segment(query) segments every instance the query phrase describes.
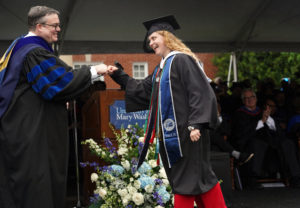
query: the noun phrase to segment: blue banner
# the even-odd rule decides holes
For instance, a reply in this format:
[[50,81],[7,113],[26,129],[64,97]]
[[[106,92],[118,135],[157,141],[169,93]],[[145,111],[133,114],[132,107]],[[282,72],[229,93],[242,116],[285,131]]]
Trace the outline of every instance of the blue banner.
[[125,105],[125,101],[123,100],[115,100],[115,102],[111,105],[110,106],[110,122],[116,129],[120,129],[122,126],[127,129],[128,125],[133,125],[137,123],[140,127],[143,127],[145,125],[146,117],[147,119],[148,110],[142,111],[133,112],[129,113],[126,113]]

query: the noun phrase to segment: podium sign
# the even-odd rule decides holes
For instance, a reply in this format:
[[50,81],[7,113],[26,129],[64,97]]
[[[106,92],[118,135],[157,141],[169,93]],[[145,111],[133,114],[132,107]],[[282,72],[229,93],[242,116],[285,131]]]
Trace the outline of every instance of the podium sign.
[[129,126],[127,125],[133,125],[137,124],[141,127],[143,127],[147,118],[148,110],[135,112],[127,113],[126,112],[125,105],[125,101],[123,100],[115,100],[113,104],[111,105],[110,106],[110,123],[117,129],[121,129],[121,127],[126,128]]

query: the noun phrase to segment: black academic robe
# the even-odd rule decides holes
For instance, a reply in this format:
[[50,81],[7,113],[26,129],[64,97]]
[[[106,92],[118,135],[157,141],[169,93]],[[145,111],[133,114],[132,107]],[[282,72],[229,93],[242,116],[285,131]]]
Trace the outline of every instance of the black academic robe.
[[272,173],[283,167],[288,167],[290,173],[292,177],[300,177],[300,167],[297,158],[296,148],[294,143],[291,140],[287,139],[277,120],[274,119],[276,130],[273,130],[266,124],[261,128],[257,130],[256,128],[259,121],[262,117],[262,110],[258,107],[253,111],[248,110],[244,105],[235,112],[232,123],[232,141],[231,141],[237,150],[250,153],[254,153],[255,156],[249,164],[250,169],[245,173],[252,177],[257,177],[261,176],[263,170],[268,171]]
[[[29,52],[24,61],[23,67],[20,73],[20,77],[9,106],[0,121],[0,208],[61,208],[65,207],[66,181],[67,173],[69,136],[68,135],[68,119],[66,107],[66,101],[70,99],[74,98],[88,88],[91,82],[91,75],[89,69],[73,70],[53,54],[42,48],[36,48]],[[34,91],[32,87],[39,78],[46,78],[51,81],[39,92]],[[31,84],[28,81],[28,75],[37,65],[42,71]],[[49,78],[49,74],[60,67],[64,68],[65,73],[56,79]],[[47,100],[42,96],[50,86],[54,87],[57,93],[52,94]],[[68,72],[73,73],[72,79],[66,79],[67,83],[59,84],[59,80]],[[50,67],[41,67],[41,64],[50,59],[55,61],[54,65]]]
[[[216,127],[217,119],[217,111],[215,95],[210,86],[205,75],[193,58],[185,54],[176,54],[171,65],[170,74],[170,81],[172,84],[172,92],[175,111],[176,123],[179,133],[183,157],[170,168],[169,168],[166,156],[166,151],[164,145],[160,142],[160,154],[172,189],[175,194],[182,194],[197,195],[208,191],[217,184],[217,179],[211,167],[210,160],[210,146],[209,129]],[[136,80],[130,77],[122,71],[119,70],[112,75],[112,78],[123,87],[126,89],[125,97],[126,105],[126,109],[128,112],[148,109],[153,85],[158,83],[152,83],[153,74],[142,80]],[[201,129],[201,136],[200,140],[196,142],[192,142],[190,138],[190,133],[188,129],[188,125],[194,125]]]

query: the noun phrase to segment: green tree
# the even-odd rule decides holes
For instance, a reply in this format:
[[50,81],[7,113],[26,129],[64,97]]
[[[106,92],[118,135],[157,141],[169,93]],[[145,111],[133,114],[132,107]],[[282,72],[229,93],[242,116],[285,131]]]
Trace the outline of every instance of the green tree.
[[[300,59],[300,53],[284,52],[258,52],[260,53],[252,52],[242,52],[236,54],[237,60],[238,81],[241,81],[245,79],[250,79],[253,88],[258,80],[263,80],[266,78],[272,78],[277,87],[279,86],[282,78],[287,77],[299,83]],[[213,59],[214,65],[218,67],[218,71],[217,76],[220,76],[223,80],[227,80],[229,64],[230,57],[230,53],[223,53],[221,54],[217,54]]]

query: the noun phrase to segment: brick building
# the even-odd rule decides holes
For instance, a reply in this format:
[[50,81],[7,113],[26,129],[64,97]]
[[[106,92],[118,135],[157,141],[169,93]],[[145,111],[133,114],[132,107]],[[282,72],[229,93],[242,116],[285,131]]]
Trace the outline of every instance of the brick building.
[[[140,53],[142,54],[90,54],[82,55],[62,56],[62,59],[66,61],[69,65],[75,68],[79,67],[82,65],[91,65],[100,63],[104,63],[109,65],[113,65],[116,60],[121,63],[125,70],[129,75],[135,77],[133,78],[141,79],[152,73],[155,67],[160,61],[160,57],[154,54]],[[203,63],[205,71],[208,77],[212,79],[214,78],[218,68],[214,66],[211,61],[214,55],[213,53],[198,53],[196,54]],[[118,89],[119,87],[108,75],[104,79],[107,89]]]

